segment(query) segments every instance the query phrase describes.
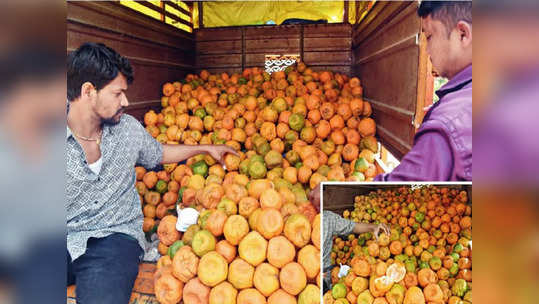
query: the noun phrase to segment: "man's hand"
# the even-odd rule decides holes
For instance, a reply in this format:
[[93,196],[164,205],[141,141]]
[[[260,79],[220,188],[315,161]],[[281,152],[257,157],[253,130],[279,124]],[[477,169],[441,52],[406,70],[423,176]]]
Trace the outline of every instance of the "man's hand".
[[226,145],[213,145],[208,148],[207,152],[217,161],[224,167],[225,165],[224,159],[226,154],[235,154],[233,155],[239,156],[239,154],[232,148]]
[[161,163],[164,164],[173,163],[177,163],[185,160],[189,158],[202,153],[211,155],[214,159],[224,166],[224,159],[225,155],[229,153],[238,156],[240,155],[232,148],[228,146],[224,145],[177,145],[163,144],[163,154]]
[[309,200],[316,209],[320,212],[320,190],[321,184],[319,183],[313,190],[309,192],[308,197]]
[[385,224],[382,223],[374,226],[372,231],[377,241],[380,233],[381,232],[382,232],[388,235],[390,235],[390,231],[389,227]]

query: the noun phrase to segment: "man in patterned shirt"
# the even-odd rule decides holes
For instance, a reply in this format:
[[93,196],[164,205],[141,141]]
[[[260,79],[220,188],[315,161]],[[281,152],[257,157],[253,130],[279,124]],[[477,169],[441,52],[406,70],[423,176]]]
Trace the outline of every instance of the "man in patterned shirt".
[[[324,209],[323,214],[323,237],[322,241],[323,251],[323,255],[322,259],[323,263],[323,273],[324,293],[331,288],[331,279],[330,272],[333,265],[331,265],[331,249],[333,246],[333,236],[345,236],[353,233],[358,234],[369,232],[373,233],[376,239],[378,239],[378,235],[382,232],[390,235],[390,228],[385,224],[379,224],[357,223],[344,218],[333,212]],[[309,193],[309,199],[313,205],[318,210],[320,210],[320,190],[321,184],[320,184]]]
[[67,91],[68,103],[66,151],[67,168],[66,173],[67,249],[68,285],[76,283],[77,302],[87,304],[128,303],[141,259],[144,253],[144,235],[142,229],[143,216],[138,194],[135,188],[135,165],[141,165],[150,169],[162,164],[179,162],[201,153],[206,153],[222,163],[224,155],[228,153],[237,154],[232,148],[222,145],[162,145],[153,138],[135,118],[123,113],[128,104],[125,93],[133,78],[133,72],[128,60],[103,44],[86,43],[69,55],[67,67]]

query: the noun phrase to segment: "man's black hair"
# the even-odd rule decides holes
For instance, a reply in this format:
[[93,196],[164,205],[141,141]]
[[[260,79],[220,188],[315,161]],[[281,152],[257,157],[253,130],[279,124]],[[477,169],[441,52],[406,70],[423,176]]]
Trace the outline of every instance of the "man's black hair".
[[82,85],[86,82],[92,83],[97,90],[101,89],[117,77],[119,72],[126,78],[129,85],[133,80],[133,71],[128,59],[122,56],[112,49],[100,43],[85,43],[76,50],[69,54],[67,62],[67,97],[70,102],[80,97]]
[[420,18],[425,18],[430,15],[432,19],[441,21],[449,32],[456,26],[459,21],[464,21],[472,25],[472,1],[422,1],[417,12]]

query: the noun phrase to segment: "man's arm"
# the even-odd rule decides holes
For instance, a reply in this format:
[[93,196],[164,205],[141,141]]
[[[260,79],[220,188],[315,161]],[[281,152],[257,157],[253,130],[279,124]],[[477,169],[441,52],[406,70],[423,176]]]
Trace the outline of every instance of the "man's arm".
[[163,144],[163,154],[161,164],[175,163],[180,162],[196,155],[201,154],[207,154],[211,155],[214,159],[224,165],[224,158],[226,154],[233,154],[238,156],[238,153],[232,148],[228,146],[224,145],[177,145]]
[[374,235],[377,240],[380,233],[380,232],[384,232],[388,235],[390,234],[390,230],[388,226],[384,224],[376,224],[360,223],[356,223],[353,230],[354,234],[359,234],[369,232],[373,232]]
[[453,166],[453,156],[450,145],[446,136],[441,133],[433,131],[429,131],[416,138],[414,145],[410,151],[406,154],[399,165],[391,172],[387,174],[382,174],[375,177],[374,181],[445,181],[449,180]]

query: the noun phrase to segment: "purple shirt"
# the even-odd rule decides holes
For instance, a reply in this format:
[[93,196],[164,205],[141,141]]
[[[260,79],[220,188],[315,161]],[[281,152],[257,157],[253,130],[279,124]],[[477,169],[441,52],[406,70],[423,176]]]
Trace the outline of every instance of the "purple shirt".
[[452,78],[449,82],[436,92],[440,100],[430,108],[414,138],[414,144],[412,148],[403,158],[400,164],[392,172],[376,176],[375,181],[451,181],[472,180],[472,64]]
[[509,79],[505,79],[500,84],[497,91],[493,94],[494,100],[489,102],[482,112],[477,114],[475,139],[476,149],[481,157],[477,159],[476,169],[477,175],[482,182],[497,185],[527,187],[531,186],[536,188],[539,182],[539,142],[537,135],[539,124],[537,117],[539,112],[539,66],[532,66],[526,71],[520,70],[517,75],[511,75]]

